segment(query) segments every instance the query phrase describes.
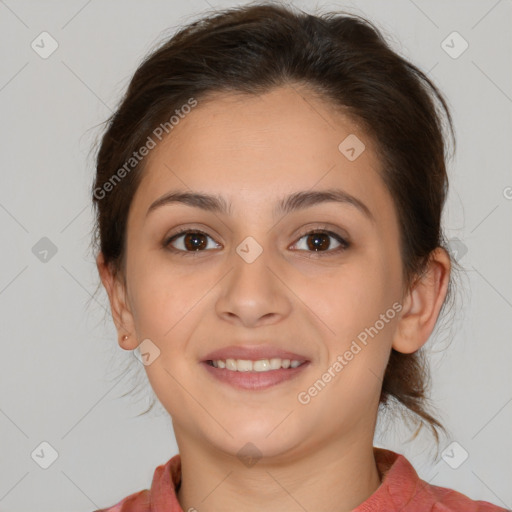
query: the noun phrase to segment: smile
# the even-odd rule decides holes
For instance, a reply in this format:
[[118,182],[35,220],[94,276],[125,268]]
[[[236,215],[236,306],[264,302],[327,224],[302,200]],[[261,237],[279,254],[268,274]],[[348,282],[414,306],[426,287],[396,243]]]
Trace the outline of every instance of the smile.
[[310,362],[306,361],[273,358],[253,361],[237,359],[215,360],[202,361],[202,364],[208,373],[217,381],[240,390],[249,390],[254,391],[267,389],[291,380],[295,378],[309,366]]
[[211,360],[207,362],[216,368],[226,369],[231,371],[248,372],[252,371],[259,372],[264,372],[281,369],[296,368],[306,361],[295,360],[276,358],[270,359],[262,359],[254,361],[250,360],[242,359]]

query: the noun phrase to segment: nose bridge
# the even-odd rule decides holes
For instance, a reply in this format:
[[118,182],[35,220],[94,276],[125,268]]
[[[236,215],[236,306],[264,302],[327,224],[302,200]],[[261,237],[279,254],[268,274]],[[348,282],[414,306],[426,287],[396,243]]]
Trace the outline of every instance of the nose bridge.
[[224,288],[216,306],[218,314],[232,319],[236,317],[243,323],[247,325],[257,323],[260,318],[281,316],[287,314],[290,306],[289,300],[286,294],[286,289],[275,275],[276,270],[270,270],[276,266],[276,262],[272,262],[271,250],[263,247],[254,237],[248,236],[236,246],[230,257],[230,265],[232,269],[224,284]]
[[230,286],[235,288],[234,292],[238,293],[241,299],[248,301],[257,299],[262,300],[268,295],[267,299],[280,292],[276,288],[275,278],[269,268],[272,264],[271,259],[271,249],[264,247],[252,236],[248,236],[236,246],[235,250],[232,254],[231,261],[234,267],[230,280]]

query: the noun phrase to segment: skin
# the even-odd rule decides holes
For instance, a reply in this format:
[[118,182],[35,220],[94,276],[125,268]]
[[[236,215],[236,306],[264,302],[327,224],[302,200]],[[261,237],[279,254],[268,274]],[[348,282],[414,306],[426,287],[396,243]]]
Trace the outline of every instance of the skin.
[[[211,101],[199,103],[149,155],[143,179],[130,208],[127,232],[126,285],[105,266],[101,252],[96,262],[109,298],[122,349],[132,350],[148,337],[161,353],[145,370],[155,393],[172,418],[182,463],[182,484],[177,496],[184,511],[192,507],[203,512],[226,510],[262,511],[350,511],[374,493],[381,482],[372,450],[380,389],[391,348],[407,354],[418,350],[430,337],[446,294],[450,270],[449,255],[438,247],[423,278],[410,290],[403,290],[398,221],[393,200],[378,173],[380,165],[370,139],[356,124],[302,88],[284,86],[258,97],[218,96]],[[256,345],[264,342],[305,355],[312,362],[297,378],[264,391],[241,391],[215,381],[199,362],[212,350],[236,344]],[[276,218],[271,215],[274,204],[285,195],[304,190],[321,190],[339,187],[364,202],[376,218],[373,222],[351,204],[323,203]],[[397,301],[403,308],[306,406],[298,402],[297,394],[307,389],[346,351],[359,333],[376,322]],[[219,194],[232,203],[231,215],[214,213],[182,204],[168,204],[145,216],[151,203],[172,189]],[[174,253],[162,243],[180,227],[201,229],[209,235],[207,248],[199,253]],[[324,226],[350,240],[351,246],[339,253],[337,240],[324,235],[325,250],[315,252],[304,233]],[[236,247],[250,235],[264,248],[262,254],[250,265],[236,253]],[[337,147],[350,134],[355,134],[367,147],[355,161],[349,161]],[[250,441],[262,453],[258,462],[248,468],[236,454]],[[183,249],[184,236],[172,242],[176,250]]]

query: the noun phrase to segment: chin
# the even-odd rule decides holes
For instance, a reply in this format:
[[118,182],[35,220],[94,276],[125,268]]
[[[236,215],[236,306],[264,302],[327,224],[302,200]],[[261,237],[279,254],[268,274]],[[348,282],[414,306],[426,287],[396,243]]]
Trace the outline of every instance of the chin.
[[232,438],[226,434],[224,437],[223,449],[231,454],[240,457],[248,456],[271,457],[276,457],[286,454],[297,446],[303,444],[304,439],[294,431],[291,424],[283,425],[288,422],[288,418],[281,426],[278,426],[283,419],[283,415],[278,418],[274,418],[264,421],[260,418],[256,418],[252,421],[245,420],[238,423],[233,422],[228,426],[226,422],[226,429],[232,434]]

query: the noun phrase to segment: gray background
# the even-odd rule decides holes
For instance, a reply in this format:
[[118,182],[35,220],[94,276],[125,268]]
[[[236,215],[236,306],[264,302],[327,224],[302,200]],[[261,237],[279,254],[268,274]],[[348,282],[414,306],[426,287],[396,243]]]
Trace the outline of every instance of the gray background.
[[[123,497],[150,485],[154,468],[177,452],[170,419],[158,406],[149,415],[137,417],[147,406],[152,391],[145,386],[142,365],[118,346],[104,290],[91,299],[99,279],[89,245],[93,219],[89,193],[94,169],[91,147],[143,56],[162,38],[211,7],[225,7],[244,3],[197,0],[185,4],[176,0],[143,2],[86,0],[37,2],[0,0],[1,67],[0,71],[1,151],[0,223],[2,231],[0,286],[1,343],[0,378],[0,511],[88,511],[115,503]],[[394,48],[425,70],[448,97],[455,121],[458,151],[450,165],[451,189],[444,220],[453,251],[467,270],[459,284],[459,302],[452,319],[428,344],[432,353],[432,399],[452,436],[442,441],[441,450],[455,441],[470,457],[455,470],[440,456],[432,463],[432,438],[423,435],[405,444],[411,432],[398,424],[379,422],[375,444],[404,453],[424,480],[512,509],[512,384],[510,368],[512,359],[512,229],[511,115],[512,109],[511,0],[452,1],[368,0],[353,2],[293,2],[310,12],[319,4],[323,10],[345,9],[367,16],[390,36]],[[42,469],[30,455],[44,440],[58,452],[58,459],[47,469]],[[45,60],[30,47],[43,30],[49,32],[60,46]],[[440,43],[456,30],[470,45],[457,59],[448,55]],[[140,381],[142,391],[133,398],[120,396]],[[42,253],[49,243],[46,236],[58,251]]]

